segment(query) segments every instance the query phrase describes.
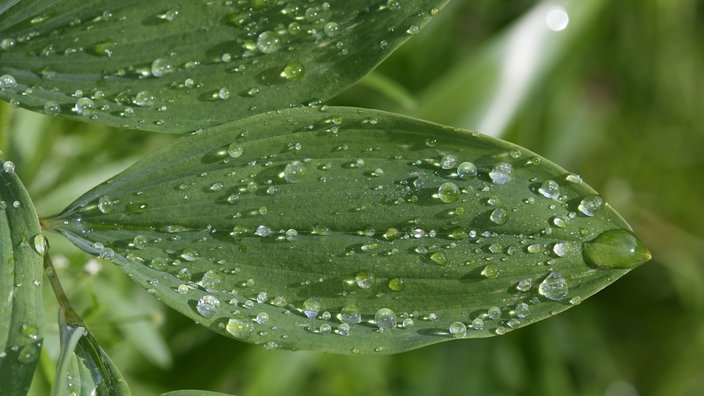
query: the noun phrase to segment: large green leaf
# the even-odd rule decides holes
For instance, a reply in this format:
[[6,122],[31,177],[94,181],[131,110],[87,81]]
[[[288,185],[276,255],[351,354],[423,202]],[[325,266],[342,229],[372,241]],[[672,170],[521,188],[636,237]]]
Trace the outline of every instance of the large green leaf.
[[86,251],[113,261],[162,301],[216,332],[265,346],[350,353],[394,353],[454,338],[485,337],[504,333],[558,313],[584,300],[650,257],[619,216],[578,177],[518,146],[481,135],[382,112],[347,108],[301,108],[255,116],[185,138],[145,158],[121,174],[85,194],[47,224]]
[[34,240],[43,241],[37,215],[26,191],[15,174],[13,162],[0,162],[0,395],[22,395],[28,391],[40,354],[43,338],[43,320],[42,297],[42,256],[44,252],[42,244],[35,246]]
[[5,1],[0,10],[0,97],[28,109],[114,125],[168,132],[192,131],[257,113],[328,99],[360,79],[398,46],[418,31],[447,0],[373,0],[355,1],[333,0],[172,1],[99,0],[87,2],[83,0]]

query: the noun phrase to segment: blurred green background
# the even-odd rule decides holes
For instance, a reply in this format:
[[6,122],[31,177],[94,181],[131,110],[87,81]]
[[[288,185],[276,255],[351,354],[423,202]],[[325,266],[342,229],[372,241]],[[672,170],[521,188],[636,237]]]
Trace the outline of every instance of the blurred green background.
[[[693,0],[553,1],[454,0],[424,29],[360,83],[330,103],[389,110],[496,135],[530,149],[579,174],[605,197],[630,223],[652,252],[654,259],[590,299],[563,314],[505,336],[477,340],[455,341],[393,356],[342,356],[303,352],[271,351],[220,337],[174,313],[139,288],[111,264],[91,259],[56,236],[50,236],[54,260],[64,285],[87,324],[127,378],[136,396],[178,389],[204,389],[248,395],[704,395],[704,113],[700,102],[704,86],[704,2]],[[40,215],[52,215],[85,191],[176,137],[101,127],[31,113],[4,105],[0,109],[0,148],[16,168],[34,198]],[[46,289],[47,342],[31,394],[44,395],[55,368],[58,337],[55,301]],[[546,16],[557,10],[570,16],[566,29],[554,32],[546,27]]]

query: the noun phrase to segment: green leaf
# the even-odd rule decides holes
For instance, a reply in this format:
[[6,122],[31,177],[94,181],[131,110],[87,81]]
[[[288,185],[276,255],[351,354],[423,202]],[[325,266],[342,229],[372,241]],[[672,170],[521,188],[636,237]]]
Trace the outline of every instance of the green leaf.
[[126,171],[89,192],[46,223],[82,249],[117,263],[134,279],[167,304],[214,331],[271,348],[303,349],[347,353],[395,353],[454,338],[485,337],[504,333],[561,312],[587,298],[649,258],[649,253],[633,235],[624,220],[578,177],[521,147],[478,134],[387,113],[360,109],[324,107],[320,109],[301,108],[255,116],[182,139],[140,161]]
[[71,306],[57,276],[49,255],[44,256],[44,267],[50,283],[59,303],[59,324],[61,343],[61,349],[54,383],[52,387],[52,396],[75,395],[103,395],[130,396],[131,392],[124,378],[115,365],[86,328],[81,318]]
[[34,249],[34,240],[44,240],[41,234],[39,222],[32,203],[26,191],[15,173],[13,163],[0,161],[0,394],[5,395],[27,394],[39,358],[43,340],[42,267],[43,244]]
[[420,29],[448,0],[389,1],[385,0],[306,2],[255,0],[248,2],[220,2],[156,0],[152,1],[116,0],[85,1],[81,0],[35,0],[30,2],[9,2],[0,11],[0,98],[32,110],[118,126],[167,132],[192,131],[261,112],[329,99],[363,77],[395,49]]

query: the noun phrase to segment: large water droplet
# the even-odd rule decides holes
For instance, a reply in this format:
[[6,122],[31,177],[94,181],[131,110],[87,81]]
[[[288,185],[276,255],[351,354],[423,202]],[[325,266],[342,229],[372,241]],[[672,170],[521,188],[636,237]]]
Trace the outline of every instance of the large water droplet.
[[238,319],[232,318],[228,320],[225,328],[228,333],[237,338],[245,338],[252,334],[253,326],[249,322]]
[[569,290],[568,287],[567,282],[561,274],[557,272],[551,272],[540,284],[538,288],[539,294],[551,300],[559,301],[564,299],[567,295]]
[[446,182],[441,185],[438,190],[438,196],[441,201],[446,203],[450,203],[458,201],[460,196],[460,191],[459,187],[455,184],[451,182]]
[[559,184],[553,180],[546,180],[541,186],[538,190],[540,194],[547,198],[553,199],[557,199],[559,196]]
[[467,332],[467,328],[465,324],[461,322],[453,322],[449,327],[449,331],[452,337],[458,338],[465,337]]
[[512,179],[510,175],[513,169],[511,164],[502,162],[495,165],[489,173],[489,176],[494,184],[498,184],[501,185],[507,183]]
[[155,77],[160,77],[170,73],[174,71],[173,64],[169,60],[162,58],[157,58],[152,62],[151,69],[151,74]]
[[199,314],[206,318],[212,317],[217,311],[220,305],[220,301],[215,297],[211,295],[205,295],[198,300],[196,308]]
[[357,305],[353,304],[349,304],[342,307],[340,315],[340,319],[343,323],[352,324],[356,324],[361,322],[361,310]]
[[305,169],[300,161],[296,160],[286,165],[281,175],[287,182],[291,183],[295,183],[301,180],[305,173]]
[[3,90],[7,88],[12,88],[16,86],[17,84],[15,79],[12,75],[6,74],[1,76],[0,77],[0,90]]
[[321,305],[320,300],[314,297],[310,297],[303,302],[303,311],[306,316],[311,319],[315,317],[321,309]]
[[383,331],[383,330],[388,329],[395,328],[397,324],[397,316],[394,311],[388,308],[382,308],[375,312],[374,320],[379,329]]
[[581,200],[578,206],[578,210],[582,213],[587,216],[594,216],[599,209],[603,206],[603,201],[601,197],[597,195],[589,195]]
[[281,39],[278,34],[272,31],[267,31],[262,33],[258,36],[256,45],[259,50],[264,53],[272,53],[277,51],[281,46]]
[[5,173],[14,173],[15,169],[15,164],[11,161],[5,161],[3,164],[2,168]]
[[622,229],[617,229],[604,232],[592,240],[583,244],[583,255],[585,260],[590,264],[600,268],[632,268],[648,261],[652,258],[651,254],[638,238],[629,231]]
[[463,162],[458,165],[457,169],[457,173],[460,178],[465,179],[471,179],[477,177],[477,166],[470,162]]

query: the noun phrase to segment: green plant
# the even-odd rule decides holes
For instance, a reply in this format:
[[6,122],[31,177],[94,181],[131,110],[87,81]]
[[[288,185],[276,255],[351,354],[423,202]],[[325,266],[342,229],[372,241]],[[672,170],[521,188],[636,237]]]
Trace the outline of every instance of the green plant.
[[[177,10],[157,1],[135,7],[128,1],[105,4],[66,1],[53,4],[8,2],[1,15],[6,36],[0,61],[0,95],[13,104],[55,115],[145,130],[194,134],[164,147],[80,198],[57,215],[41,220],[44,229],[60,232],[81,249],[114,262],[151,293],[180,312],[219,333],[274,348],[305,349],[350,353],[394,353],[445,340],[501,334],[555,314],[580,302],[649,258],[649,253],[631,233],[627,224],[581,179],[523,148],[491,138],[379,111],[325,106],[321,103],[355,82],[421,27],[444,1],[344,3],[296,4],[256,1],[244,8],[241,4],[187,2]],[[59,301],[63,351],[56,384],[60,384],[66,365],[84,386],[104,392],[128,392],[119,374],[92,337],[70,305],[55,276],[33,204],[19,182],[12,162],[4,162],[2,199],[5,203],[3,261],[9,263],[3,291],[13,302],[2,314],[10,319],[2,365],[8,392],[26,392],[38,357],[41,336],[40,269],[43,264]],[[195,25],[183,16],[197,16]]]

